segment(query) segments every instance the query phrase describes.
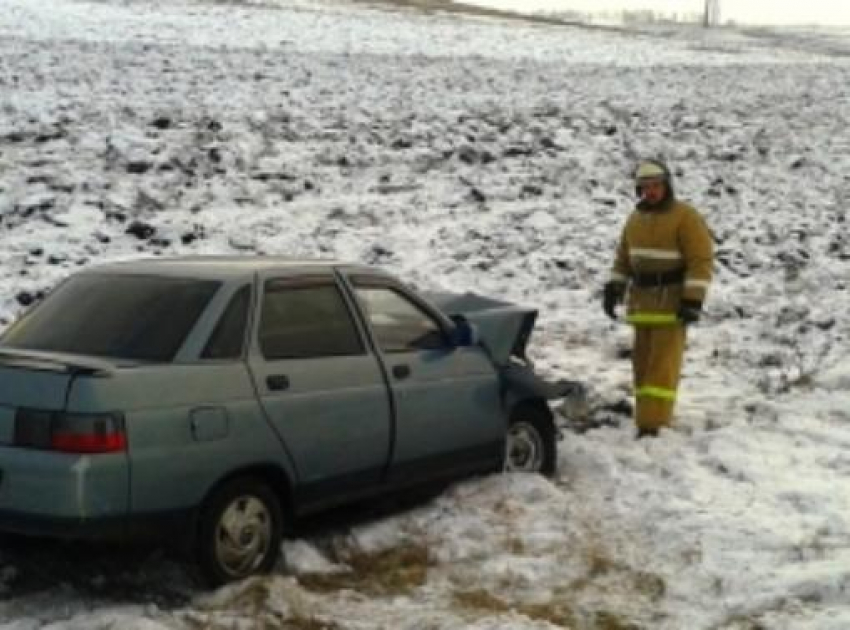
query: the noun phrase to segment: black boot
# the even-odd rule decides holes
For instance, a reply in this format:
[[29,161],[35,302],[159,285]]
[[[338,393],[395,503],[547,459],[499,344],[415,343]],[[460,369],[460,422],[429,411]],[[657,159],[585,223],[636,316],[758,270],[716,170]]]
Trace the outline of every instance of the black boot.
[[647,437],[658,437],[659,433],[659,429],[655,428],[645,428],[639,427],[636,432],[635,439],[638,440]]

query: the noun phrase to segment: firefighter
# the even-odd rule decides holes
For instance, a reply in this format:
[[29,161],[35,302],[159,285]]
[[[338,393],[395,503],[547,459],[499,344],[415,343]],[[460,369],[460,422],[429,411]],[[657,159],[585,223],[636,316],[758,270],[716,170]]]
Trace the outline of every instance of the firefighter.
[[635,175],[639,203],[625,223],[609,280],[604,287],[604,312],[613,319],[617,318],[616,308],[628,294],[627,321],[634,326],[633,373],[636,400],[635,417],[638,438],[657,435],[660,428],[671,426],[678,387],[686,336],[686,327],[698,321],[712,277],[713,245],[709,231],[697,209],[676,199],[670,169],[662,162],[647,159],[638,165]]

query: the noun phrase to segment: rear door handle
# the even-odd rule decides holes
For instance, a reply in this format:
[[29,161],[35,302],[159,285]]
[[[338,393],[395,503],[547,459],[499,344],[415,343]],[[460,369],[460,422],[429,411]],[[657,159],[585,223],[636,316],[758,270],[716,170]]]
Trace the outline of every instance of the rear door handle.
[[288,377],[285,375],[269,375],[266,379],[267,387],[268,385],[269,390],[276,391],[282,391],[288,389],[290,384]]
[[411,370],[409,366],[405,365],[395,365],[392,369],[393,376],[398,380],[402,380],[408,378],[411,374]]

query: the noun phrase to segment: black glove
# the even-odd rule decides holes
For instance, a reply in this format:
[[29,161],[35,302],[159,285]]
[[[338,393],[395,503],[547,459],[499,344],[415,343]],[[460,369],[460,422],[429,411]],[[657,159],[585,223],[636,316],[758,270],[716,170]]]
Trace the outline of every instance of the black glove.
[[702,306],[702,302],[695,300],[682,299],[677,315],[679,320],[680,320],[686,325],[692,324],[698,322],[701,316]]
[[607,316],[612,319],[617,319],[616,307],[622,302],[625,291],[625,286],[622,282],[609,281],[604,285],[603,304],[603,309]]

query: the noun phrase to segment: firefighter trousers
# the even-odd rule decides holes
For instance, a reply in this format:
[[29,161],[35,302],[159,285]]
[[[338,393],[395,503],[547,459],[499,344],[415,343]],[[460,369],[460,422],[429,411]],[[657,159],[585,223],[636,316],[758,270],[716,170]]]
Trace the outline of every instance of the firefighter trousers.
[[633,354],[633,371],[636,401],[635,421],[639,429],[655,429],[671,426],[680,376],[686,337],[685,326],[680,324],[661,326],[635,326]]

